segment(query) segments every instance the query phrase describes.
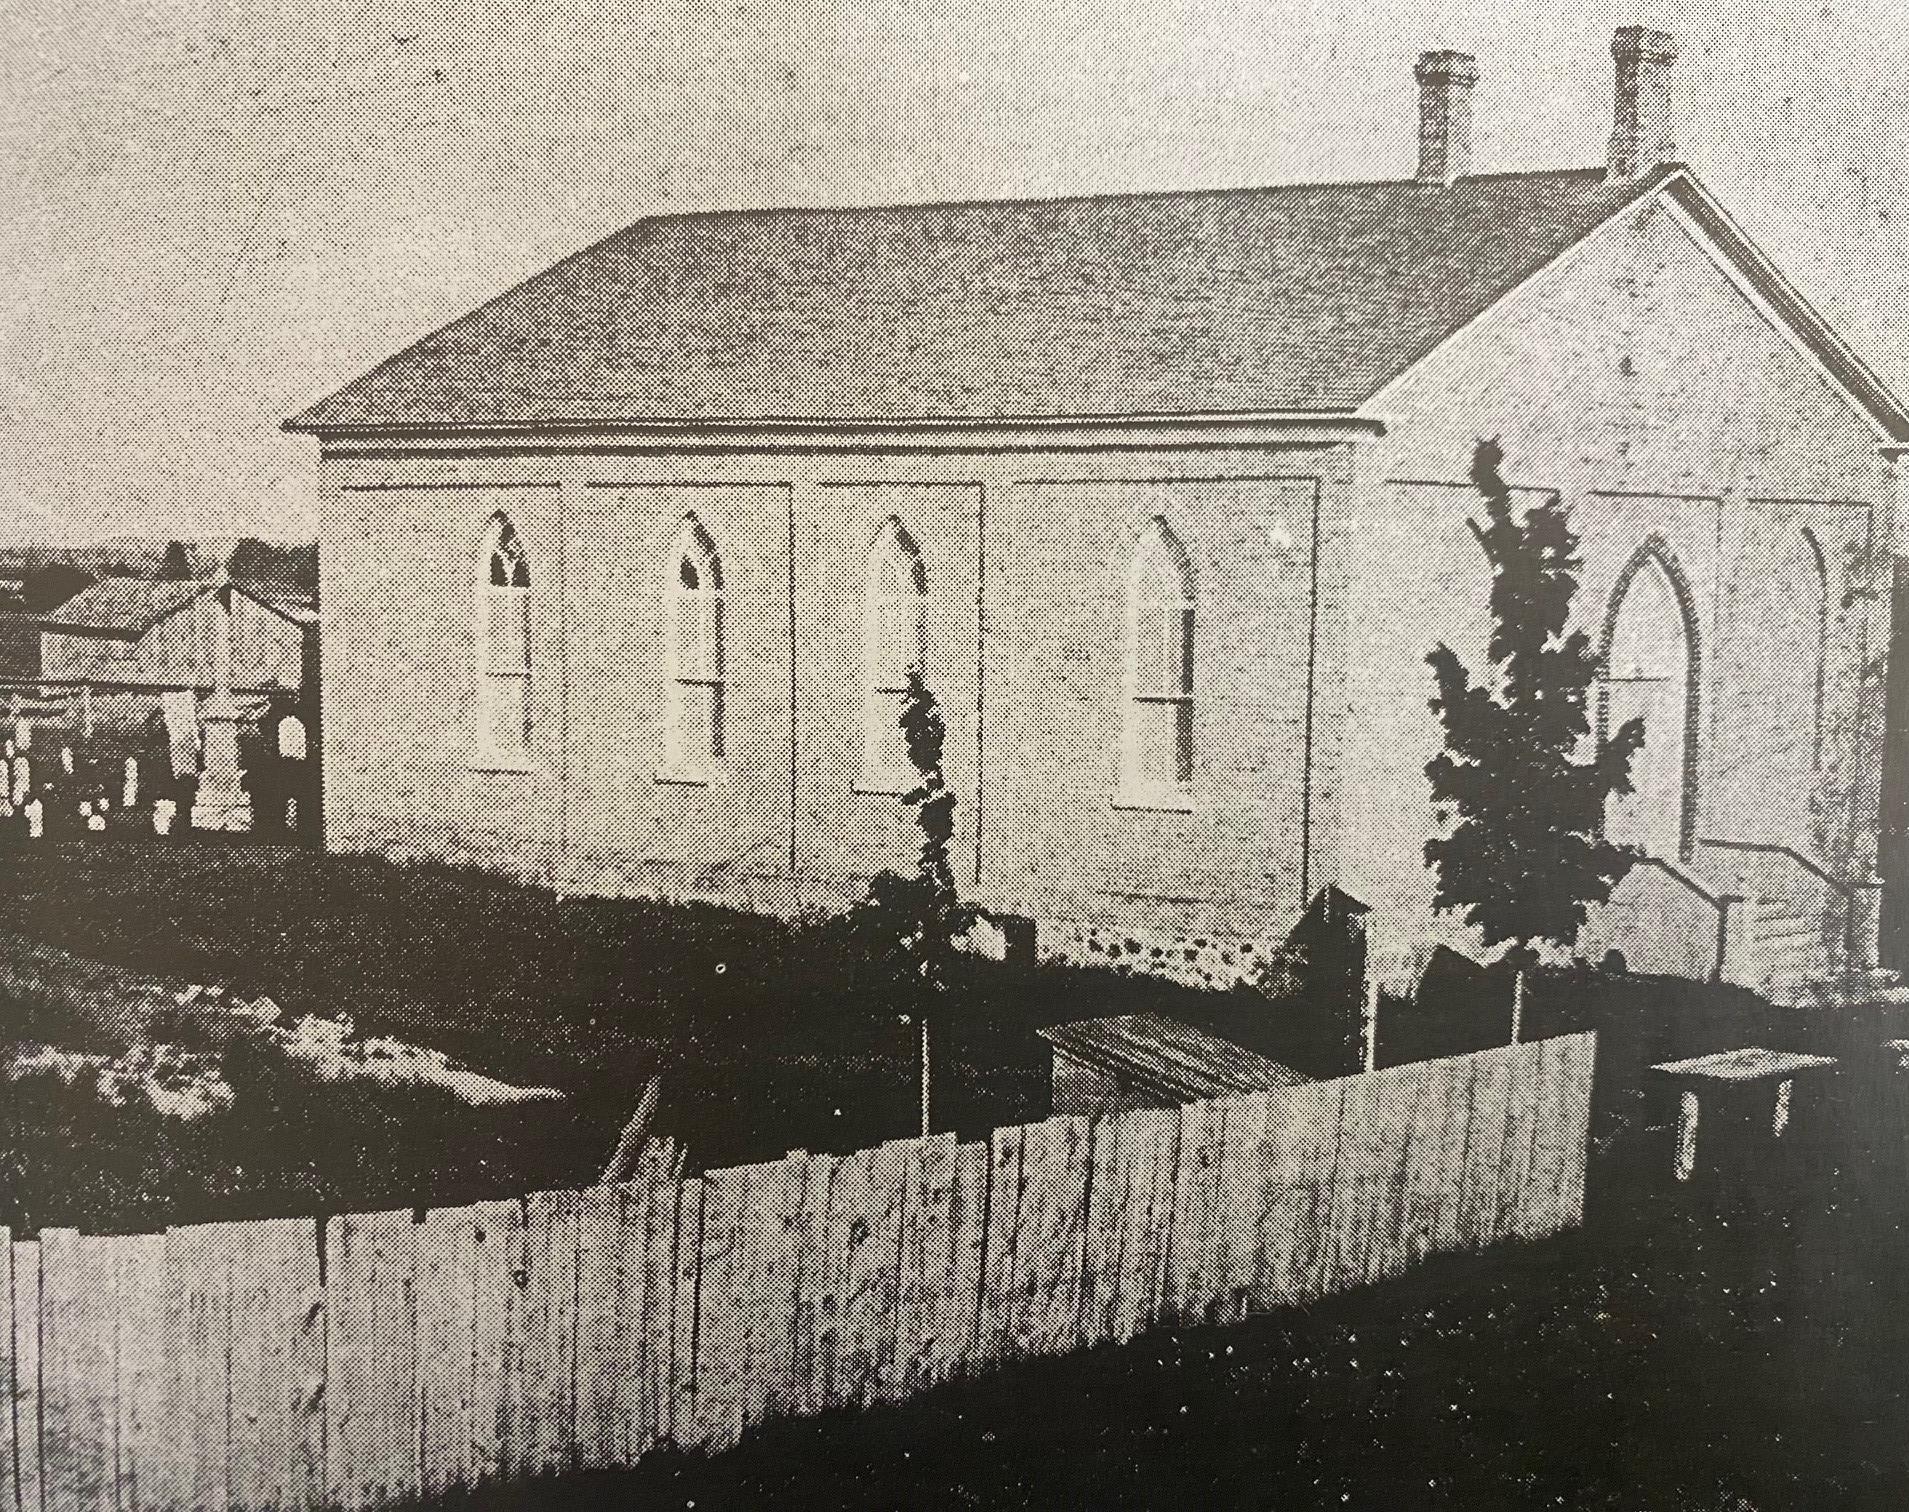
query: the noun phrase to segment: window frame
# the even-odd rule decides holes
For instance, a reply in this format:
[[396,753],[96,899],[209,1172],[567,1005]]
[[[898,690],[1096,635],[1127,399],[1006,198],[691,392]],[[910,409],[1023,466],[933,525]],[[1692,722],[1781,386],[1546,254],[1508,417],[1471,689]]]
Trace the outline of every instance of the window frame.
[[[1155,515],[1139,530],[1129,559],[1124,609],[1123,662],[1120,692],[1118,765],[1114,808],[1182,813],[1194,811],[1196,664],[1198,613],[1197,575],[1183,539],[1163,515]],[[1177,772],[1169,781],[1142,771],[1141,711],[1168,710]],[[1141,639],[1145,611],[1159,608],[1161,642],[1155,657],[1143,664]],[[1142,690],[1142,665],[1160,666],[1162,689]],[[1164,686],[1177,663],[1179,692],[1167,692]],[[1166,591],[1153,595],[1156,577]]]
[[[655,777],[661,784],[708,786],[721,775],[726,754],[727,681],[726,669],[727,596],[720,550],[698,516],[685,516],[665,560],[661,599],[663,654],[662,760]],[[707,749],[691,755],[684,750],[686,695],[689,689],[708,690],[710,737]],[[684,653],[688,638],[696,624],[706,624],[709,638],[697,676],[686,673]],[[684,566],[691,566],[700,580],[693,589],[681,581]],[[706,606],[707,617],[686,618],[685,607]]]
[[[526,546],[510,516],[500,512],[492,516],[481,538],[474,575],[473,692],[471,766],[475,771],[530,772],[533,729],[532,586]],[[502,605],[521,632],[521,659],[508,667],[496,664],[496,631]],[[497,738],[501,712],[514,711],[517,739],[507,744]],[[513,690],[500,709],[500,692],[507,687]],[[497,581],[500,565],[504,582]]]

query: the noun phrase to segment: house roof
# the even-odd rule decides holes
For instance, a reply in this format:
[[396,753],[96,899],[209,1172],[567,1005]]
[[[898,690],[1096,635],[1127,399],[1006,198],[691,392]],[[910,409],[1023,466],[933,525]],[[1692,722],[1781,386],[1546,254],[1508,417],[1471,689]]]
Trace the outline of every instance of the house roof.
[[75,595],[41,620],[42,629],[138,638],[159,621],[189,605],[211,589],[211,583],[202,581],[160,581],[110,576]]
[[1313,1078],[1225,1039],[1162,1015],[1141,1014],[1075,1021],[1038,1031],[1061,1054],[1113,1075],[1149,1094],[1175,1100],[1198,1099],[1307,1085]]
[[[41,630],[112,638],[137,639],[161,621],[218,588],[216,579],[159,581],[110,576],[74,596],[38,622]],[[310,594],[274,585],[267,587],[233,581],[233,589],[285,618],[308,625],[316,622],[315,607]]]
[[979,420],[1286,413],[1345,415],[1533,273],[1680,169],[1671,166],[1636,182],[1609,184],[1602,169],[1483,175],[1442,187],[1395,181],[905,207],[685,214],[645,220],[577,254],[406,350],[289,422],[294,431],[784,420]]

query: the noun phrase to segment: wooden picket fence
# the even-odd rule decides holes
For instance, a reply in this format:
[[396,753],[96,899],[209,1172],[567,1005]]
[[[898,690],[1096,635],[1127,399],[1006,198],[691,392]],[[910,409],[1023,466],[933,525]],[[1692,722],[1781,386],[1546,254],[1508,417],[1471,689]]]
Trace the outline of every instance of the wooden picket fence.
[[1251,1096],[997,1129],[986,1143],[939,1137],[895,1142],[848,1156],[806,1155],[681,1178],[670,1159],[646,1159],[631,1182],[450,1209],[337,1217],[202,1225],[141,1237],[91,1237],[56,1228],[0,1247],[0,1510],[19,1511],[361,1507],[504,1476],[633,1463],[660,1442],[716,1450],[767,1419],[896,1399],[1006,1359],[1075,1350],[1171,1323],[1228,1319],[1392,1276],[1423,1256],[1560,1231],[1581,1222],[1594,1036],[1576,1035]]

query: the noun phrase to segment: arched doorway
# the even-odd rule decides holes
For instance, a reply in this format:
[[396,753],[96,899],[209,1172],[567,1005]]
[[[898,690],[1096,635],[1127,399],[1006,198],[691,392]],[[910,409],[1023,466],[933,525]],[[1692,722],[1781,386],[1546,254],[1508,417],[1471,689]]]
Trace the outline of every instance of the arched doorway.
[[1606,815],[1606,838],[1670,860],[1688,856],[1694,836],[1698,666],[1695,617],[1688,587],[1663,544],[1653,539],[1642,547],[1620,575],[1607,612],[1604,640],[1604,678],[1599,714],[1599,739],[1608,738],[1633,718],[1644,721],[1644,745],[1632,763],[1633,793],[1612,799]]

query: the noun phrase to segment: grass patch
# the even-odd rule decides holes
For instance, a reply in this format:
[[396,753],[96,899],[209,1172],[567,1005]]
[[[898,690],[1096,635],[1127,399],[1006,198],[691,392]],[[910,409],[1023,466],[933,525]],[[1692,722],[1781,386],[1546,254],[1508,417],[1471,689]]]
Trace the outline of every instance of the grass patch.
[[[346,1093],[259,1070],[224,1128],[158,1129],[56,1098],[9,1114],[0,1174],[33,1221],[134,1227],[164,1215],[223,1217],[445,1203],[593,1180],[650,1074],[664,1079],[658,1129],[686,1141],[693,1164],[710,1167],[779,1156],[793,1147],[844,1152],[917,1131],[916,1035],[890,961],[844,919],[792,923],[706,906],[623,900],[566,900],[477,872],[294,851],[111,841],[14,848],[0,869],[0,915],[23,941],[78,954],[96,991],[71,1005],[74,1031],[137,1038],[144,1012],[114,1016],[109,989],[145,975],[271,996],[290,1014],[350,1015],[363,1030],[428,1045],[510,1083],[560,1088],[564,1101],[520,1111],[476,1112],[441,1098]],[[1033,1028],[1072,1017],[1149,1010],[1201,1015],[1236,998],[1055,964],[1024,971],[964,958],[937,1040],[938,1126],[971,1135],[1047,1111],[1047,1055]],[[0,1038],[23,1039],[28,993],[18,994]]]

